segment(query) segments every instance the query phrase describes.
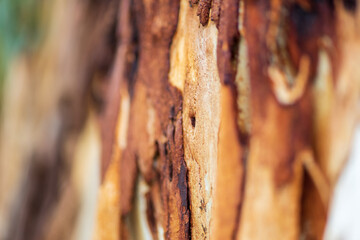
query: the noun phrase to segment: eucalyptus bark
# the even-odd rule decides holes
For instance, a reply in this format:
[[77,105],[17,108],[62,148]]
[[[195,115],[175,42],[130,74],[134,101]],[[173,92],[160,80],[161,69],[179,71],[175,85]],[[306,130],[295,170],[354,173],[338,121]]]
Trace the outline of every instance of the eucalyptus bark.
[[[64,228],[76,239],[70,225],[77,222],[82,196],[76,184],[77,174],[73,169],[80,168],[90,158],[102,165],[93,236],[96,239],[322,239],[336,182],[347,159],[358,118],[358,103],[360,99],[360,70],[356,63],[360,62],[359,11],[356,7],[356,1],[258,0],[116,0],[100,2],[67,1],[59,8],[70,9],[76,6],[80,18],[72,17],[67,21],[77,26],[67,33],[72,39],[63,47],[74,54],[74,66],[58,64],[65,60],[59,52],[49,53],[45,46],[43,51],[56,59],[51,70],[54,77],[46,82],[55,83],[61,70],[65,69],[69,73],[68,80],[61,84],[47,109],[41,109],[41,98],[34,106],[41,114],[43,135],[37,136],[23,157],[34,170],[29,177],[35,192],[25,192],[20,215],[13,213],[8,234],[16,239],[64,238]],[[38,54],[35,73],[28,74],[47,79],[41,74],[42,55]],[[52,129],[55,123],[60,123],[50,142],[43,144],[48,139],[45,126]],[[13,230],[17,219],[24,221],[25,226],[21,235]],[[45,41],[50,45],[57,43],[56,32]],[[6,141],[3,133],[1,154],[6,156]],[[39,209],[29,213],[32,200],[39,204]],[[46,93],[39,80],[34,86],[41,93]],[[50,180],[48,189],[42,189],[40,182]],[[72,190],[63,190],[61,182],[72,186]],[[56,221],[64,213],[69,222]],[[53,17],[64,21],[63,14]],[[76,33],[76,27],[83,28],[83,32]],[[24,185],[19,180],[18,189]]]

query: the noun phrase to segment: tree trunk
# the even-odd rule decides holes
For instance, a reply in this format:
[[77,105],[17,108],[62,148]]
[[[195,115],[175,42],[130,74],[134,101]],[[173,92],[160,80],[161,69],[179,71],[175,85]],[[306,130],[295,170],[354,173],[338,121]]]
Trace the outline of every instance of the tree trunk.
[[351,155],[351,148],[358,121],[360,93],[360,57],[359,12],[356,1],[264,0],[131,0],[97,1],[56,0],[42,4],[53,14],[43,13],[42,17],[48,21],[45,37],[35,51],[22,53],[13,61],[5,82],[1,134],[1,158],[0,239],[284,239],[333,239],[348,235],[334,235],[326,228],[338,180],[344,166]]

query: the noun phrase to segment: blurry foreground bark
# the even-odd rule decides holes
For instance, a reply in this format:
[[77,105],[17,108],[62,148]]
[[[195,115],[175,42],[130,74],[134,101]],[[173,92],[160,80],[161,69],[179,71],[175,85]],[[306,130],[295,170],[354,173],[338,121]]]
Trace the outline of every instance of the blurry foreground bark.
[[49,30],[38,52],[21,55],[13,64],[5,86],[1,132],[0,239],[296,239],[322,239],[335,186],[349,154],[354,132],[358,122],[360,87],[360,57],[359,12],[356,1],[260,0],[150,0],[66,1],[50,3]]

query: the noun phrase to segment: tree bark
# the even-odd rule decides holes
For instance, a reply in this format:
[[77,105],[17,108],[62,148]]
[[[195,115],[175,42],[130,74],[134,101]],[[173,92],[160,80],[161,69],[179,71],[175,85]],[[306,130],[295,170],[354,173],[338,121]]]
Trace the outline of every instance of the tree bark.
[[[13,74],[20,71],[21,76],[9,74],[7,78],[34,90],[20,92],[9,84],[5,90],[3,118],[1,125],[1,174],[6,174],[7,163],[2,159],[13,159],[20,166],[29,168],[28,173],[14,168],[15,173],[0,189],[2,194],[10,190],[5,184],[11,184],[10,196],[3,197],[0,203],[2,227],[0,239],[86,239],[79,229],[89,226],[95,230],[88,235],[93,239],[323,239],[328,215],[337,181],[348,158],[353,137],[358,121],[360,93],[360,61],[359,12],[356,1],[260,0],[165,0],[54,1],[49,29],[68,30],[62,34],[50,30],[39,51],[32,55],[26,54],[13,63]],[[100,182],[90,185],[97,193],[97,202],[90,211],[81,210],[87,200],[85,187],[90,178]],[[22,146],[15,138],[7,142],[8,131],[18,136],[23,133],[28,140]],[[22,117],[30,99],[34,112]],[[82,216],[93,219],[94,223],[84,223]],[[91,172],[90,167],[82,169],[85,165],[94,166],[99,172]],[[71,17],[64,13],[71,10]]]

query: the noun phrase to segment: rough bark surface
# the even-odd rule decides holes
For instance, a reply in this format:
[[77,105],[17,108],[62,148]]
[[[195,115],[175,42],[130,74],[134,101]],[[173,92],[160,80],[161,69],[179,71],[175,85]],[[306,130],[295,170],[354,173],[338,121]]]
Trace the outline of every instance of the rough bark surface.
[[[354,130],[358,122],[358,105],[360,97],[360,61],[359,12],[356,1],[259,0],[147,0],[67,1],[54,0],[61,13],[54,14],[52,27],[62,29],[72,25],[63,35],[51,31],[40,52],[17,61],[9,78],[34,90],[30,93],[12,86],[5,97],[4,119],[1,123],[1,158],[14,160],[16,164],[29,169],[27,175],[20,171],[8,175],[4,169],[9,165],[1,159],[0,173],[12,178],[5,183],[13,189],[0,203],[1,219],[4,225],[0,232],[0,239],[56,239],[79,238],[72,225],[77,226],[82,198],[80,178],[86,179],[80,169],[92,161],[99,163],[99,182],[92,238],[97,239],[322,239],[335,186],[349,153]],[[17,144],[14,138],[7,141],[7,127],[17,135],[25,132],[24,144]],[[32,103],[35,113],[26,115],[27,102]],[[58,41],[63,43],[55,53],[50,50]],[[69,63],[62,51],[73,55]],[[65,13],[71,10],[75,13],[67,19]],[[47,61],[49,66],[47,71],[41,69]],[[24,114],[29,121],[18,121]],[[20,112],[12,112],[10,107],[18,108]],[[0,192],[7,190],[2,183]],[[54,91],[50,98],[48,88]],[[59,77],[63,71],[65,80]]]

